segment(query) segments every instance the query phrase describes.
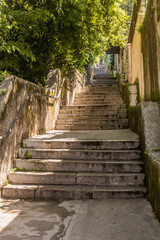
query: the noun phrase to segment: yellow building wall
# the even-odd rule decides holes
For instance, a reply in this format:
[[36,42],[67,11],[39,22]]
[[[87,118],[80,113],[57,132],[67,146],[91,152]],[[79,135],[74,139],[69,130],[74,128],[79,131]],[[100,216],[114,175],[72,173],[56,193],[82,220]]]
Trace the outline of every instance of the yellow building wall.
[[144,82],[143,65],[143,61],[141,45],[141,33],[139,33],[137,29],[138,27],[142,22],[143,18],[141,14],[139,14],[137,19],[136,28],[134,34],[132,43],[131,48],[131,65],[132,63],[131,70],[132,68],[131,72],[132,76],[131,77],[131,83],[134,84],[136,80],[137,79],[138,79],[139,85],[139,89],[140,99],[143,100],[144,98]]

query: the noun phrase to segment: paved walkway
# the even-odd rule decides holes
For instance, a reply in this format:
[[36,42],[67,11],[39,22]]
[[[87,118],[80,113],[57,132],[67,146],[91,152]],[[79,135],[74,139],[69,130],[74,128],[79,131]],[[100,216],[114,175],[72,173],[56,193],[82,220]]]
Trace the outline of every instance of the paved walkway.
[[136,199],[134,200],[107,200],[65,201],[61,202],[51,201],[38,201],[0,200],[0,240],[160,240],[160,226],[152,211],[150,204],[144,199]]

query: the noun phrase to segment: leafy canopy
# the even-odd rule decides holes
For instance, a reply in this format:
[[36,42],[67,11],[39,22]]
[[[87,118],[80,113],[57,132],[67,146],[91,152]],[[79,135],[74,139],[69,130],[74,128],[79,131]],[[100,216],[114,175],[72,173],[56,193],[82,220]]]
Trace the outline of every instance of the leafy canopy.
[[114,45],[124,45],[128,18],[127,13],[120,7],[122,3],[121,0],[35,0],[0,0],[0,71],[8,71],[25,79],[35,82],[43,84],[46,75],[51,68],[60,68],[63,72],[67,72],[70,68],[75,67],[81,71],[83,71],[88,62],[107,48],[109,42]]

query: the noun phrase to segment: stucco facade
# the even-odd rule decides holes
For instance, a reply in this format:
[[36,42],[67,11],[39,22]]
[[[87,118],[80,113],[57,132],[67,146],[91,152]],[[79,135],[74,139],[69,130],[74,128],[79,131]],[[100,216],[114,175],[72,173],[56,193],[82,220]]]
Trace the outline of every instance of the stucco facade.
[[134,9],[134,10],[136,13],[136,15],[133,14],[132,19],[132,21],[129,35],[129,39],[128,43],[129,53],[128,60],[130,64],[129,65],[129,78],[128,80],[130,84],[133,84],[138,82],[139,84],[139,91],[140,99],[143,100],[144,100],[144,80],[143,61],[142,51],[141,40],[141,27],[143,20],[143,14],[145,6],[143,1],[139,1],[139,6],[137,3],[137,5]]

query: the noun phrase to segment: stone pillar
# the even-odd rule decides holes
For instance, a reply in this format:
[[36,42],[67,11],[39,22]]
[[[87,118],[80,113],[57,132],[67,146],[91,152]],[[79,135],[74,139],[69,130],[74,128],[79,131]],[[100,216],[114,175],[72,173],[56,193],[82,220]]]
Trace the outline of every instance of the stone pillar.
[[129,105],[132,107],[136,106],[137,104],[137,85],[129,85],[128,90],[129,88],[129,103],[130,101]]

